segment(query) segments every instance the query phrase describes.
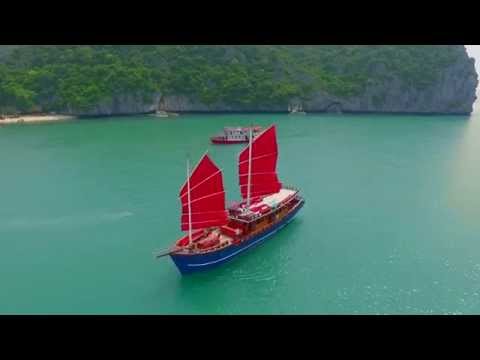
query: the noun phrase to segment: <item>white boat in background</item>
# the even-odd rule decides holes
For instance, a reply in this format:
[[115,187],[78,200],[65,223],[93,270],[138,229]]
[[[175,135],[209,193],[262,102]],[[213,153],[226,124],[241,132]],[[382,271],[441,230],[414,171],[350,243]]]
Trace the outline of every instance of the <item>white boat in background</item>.
[[153,116],[160,117],[164,118],[173,117],[179,116],[179,114],[175,113],[169,113],[165,111],[161,110],[157,110],[153,115]]
[[303,109],[303,106],[300,104],[291,106],[290,103],[288,107],[289,115],[306,115],[306,113]]

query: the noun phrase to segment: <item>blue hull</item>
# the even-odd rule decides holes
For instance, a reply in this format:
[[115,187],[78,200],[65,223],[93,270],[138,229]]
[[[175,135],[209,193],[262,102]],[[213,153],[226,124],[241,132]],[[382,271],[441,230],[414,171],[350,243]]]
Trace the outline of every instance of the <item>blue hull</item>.
[[176,254],[170,255],[170,256],[181,273],[186,274],[210,269],[218,266],[233,259],[247,250],[256,246],[262,243],[272,235],[292,221],[298,212],[304,205],[304,200],[302,200],[294,210],[279,222],[270,227],[264,231],[258,234],[254,237],[238,245],[232,245],[228,247],[212,253],[190,255]]

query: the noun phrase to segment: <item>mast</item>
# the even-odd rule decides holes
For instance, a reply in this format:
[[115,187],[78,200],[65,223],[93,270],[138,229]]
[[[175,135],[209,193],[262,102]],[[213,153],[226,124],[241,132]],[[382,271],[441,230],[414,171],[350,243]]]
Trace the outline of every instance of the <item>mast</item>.
[[189,228],[189,245],[193,244],[192,243],[192,221],[191,210],[190,191],[190,160],[188,156],[187,158],[187,194],[188,208]]
[[247,195],[247,207],[251,206],[250,205],[251,185],[251,177],[252,153],[252,127],[250,127],[249,142],[249,155],[248,172],[248,176]]

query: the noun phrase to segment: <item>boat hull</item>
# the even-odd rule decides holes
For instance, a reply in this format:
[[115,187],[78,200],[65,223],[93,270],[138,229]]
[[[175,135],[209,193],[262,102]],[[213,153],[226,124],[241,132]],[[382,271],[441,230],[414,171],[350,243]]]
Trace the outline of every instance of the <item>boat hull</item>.
[[220,265],[232,260],[243,253],[247,250],[261,244],[274,234],[293,220],[304,204],[303,198],[300,203],[289,213],[284,218],[270,226],[250,239],[236,245],[231,245],[226,248],[213,252],[201,254],[175,254],[169,255],[179,270],[183,275],[206,270],[217,267]]
[[211,138],[211,142],[214,144],[219,144],[223,145],[232,144],[239,144],[248,143],[248,139],[246,140],[231,140],[224,138],[220,138]]

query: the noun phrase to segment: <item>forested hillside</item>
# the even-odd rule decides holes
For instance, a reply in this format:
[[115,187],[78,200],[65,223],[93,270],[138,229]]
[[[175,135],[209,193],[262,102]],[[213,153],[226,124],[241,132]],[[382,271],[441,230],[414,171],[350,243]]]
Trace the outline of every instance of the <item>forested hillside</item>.
[[[156,107],[160,98],[166,100],[166,107],[178,107],[178,97],[188,100],[184,110],[285,110],[291,101],[301,102],[312,111],[323,111],[323,98],[340,106],[344,110],[362,111],[362,98],[368,95],[366,110],[388,111],[390,86],[395,86],[397,95],[403,92],[416,93],[442,91],[438,87],[450,69],[459,68],[457,77],[463,79],[462,91],[454,90],[448,104],[438,109],[451,107],[452,112],[466,112],[473,101],[469,90],[475,91],[477,76],[463,46],[452,45],[440,46],[360,46],[356,45],[294,46],[158,46],[147,45],[139,46],[98,45],[89,46],[0,46],[0,109],[4,112],[54,111],[74,113],[97,113],[101,104],[114,113],[116,104],[127,96],[129,100],[148,105],[148,109]],[[433,92],[432,106],[437,102]],[[463,65],[463,73],[458,65],[461,61]]]

